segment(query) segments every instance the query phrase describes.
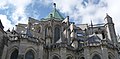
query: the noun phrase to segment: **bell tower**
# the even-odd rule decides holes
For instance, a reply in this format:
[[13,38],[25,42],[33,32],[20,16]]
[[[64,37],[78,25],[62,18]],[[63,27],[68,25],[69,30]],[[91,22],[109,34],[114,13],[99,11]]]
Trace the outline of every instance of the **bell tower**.
[[114,24],[112,20],[112,16],[111,18],[107,13],[105,18],[106,24],[105,25],[107,32],[107,36],[110,41],[115,45],[116,45],[117,41],[117,39],[115,31]]

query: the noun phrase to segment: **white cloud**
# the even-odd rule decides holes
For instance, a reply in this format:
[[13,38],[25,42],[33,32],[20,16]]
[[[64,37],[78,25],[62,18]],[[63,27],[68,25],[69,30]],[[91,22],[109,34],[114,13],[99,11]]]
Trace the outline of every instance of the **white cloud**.
[[27,17],[25,13],[25,9],[27,8],[27,4],[28,6],[31,2],[32,4],[32,0],[11,0],[9,1],[11,5],[12,3],[15,7],[15,10],[12,15],[12,20],[13,18],[12,22],[13,20],[14,24],[23,23],[27,23]]
[[90,25],[90,22],[92,19],[94,24],[99,23],[104,23],[104,18],[106,15],[107,12],[113,19],[114,24],[115,22],[115,26],[116,32],[120,34],[119,28],[120,30],[120,23],[119,25],[120,20],[118,19],[120,19],[119,14],[120,16],[120,2],[119,4],[120,0],[100,0],[98,4],[96,4],[92,3],[97,0],[88,0],[88,4],[87,2],[84,2],[86,6],[83,5],[82,2],[83,1],[85,0],[53,0],[48,2],[51,3],[55,2],[57,5],[57,7],[60,11],[61,12],[66,14],[73,18],[74,21],[76,21],[76,23],[89,23]]
[[31,0],[9,0],[9,4],[10,3],[19,8],[20,7],[24,7],[28,5],[33,1]]
[[[5,28],[6,31],[8,28],[11,28],[15,26],[16,24],[21,23],[28,23],[28,17],[26,15],[25,10],[30,3],[32,3],[32,0],[0,0],[1,1],[0,4],[0,9],[2,10],[9,9],[9,11],[4,11],[7,13],[3,15],[1,13],[0,18],[1,19],[3,24]],[[9,7],[10,8],[14,8],[15,9],[10,11]],[[12,11],[11,15],[9,12],[11,12]],[[12,6],[11,7],[11,5],[12,5]],[[1,10],[1,12],[2,12],[2,11]],[[8,17],[7,18],[7,16],[8,16]]]
[[[71,19],[77,23],[89,23],[90,25],[90,21],[93,20],[93,23],[102,23],[104,22],[104,18],[107,12],[113,19],[114,24],[115,22],[115,26],[117,33],[120,33],[119,29],[120,27],[120,23],[119,25],[120,20],[118,19],[120,19],[119,14],[120,16],[120,10],[119,12],[120,8],[120,0],[100,0],[98,4],[94,4],[94,1],[97,1],[95,0],[88,0],[88,2],[85,1],[85,3],[84,1],[85,5],[82,4],[84,0],[34,0],[37,1],[41,4],[48,6],[54,3],[54,1],[57,5],[57,9],[58,9],[67,16],[68,15],[69,15]],[[12,19],[11,21],[10,21],[9,20],[5,22],[4,20],[5,23],[9,21],[9,22],[13,21],[11,22],[14,24],[23,23],[27,23],[27,16],[25,10],[29,4],[34,3],[33,0],[0,0],[1,1],[0,4],[0,9],[5,9],[9,7],[10,7],[9,4],[13,5],[15,9],[11,15]],[[13,25],[9,26],[10,27]],[[5,18],[5,15],[4,16]]]
[[0,9],[4,9],[8,8],[7,4],[8,6],[7,2],[8,4],[7,0],[0,0]]
[[14,27],[14,25],[10,23],[12,22],[8,20],[6,15],[4,15],[0,14],[0,18],[3,25],[4,26],[4,30],[8,30],[10,28]]

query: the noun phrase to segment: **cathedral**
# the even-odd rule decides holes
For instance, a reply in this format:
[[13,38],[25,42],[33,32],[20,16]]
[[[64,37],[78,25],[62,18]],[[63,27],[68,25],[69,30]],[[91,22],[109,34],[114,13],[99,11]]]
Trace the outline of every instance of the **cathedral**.
[[111,17],[107,14],[106,15],[103,19],[105,22],[106,23],[98,24],[93,24],[91,21],[91,24],[75,24],[75,22],[71,22],[69,19],[69,16],[63,17],[60,13],[56,8],[56,4],[54,2],[54,6],[51,12],[45,17],[40,20],[37,20],[33,18],[29,17],[28,20],[28,24],[20,24],[22,23],[17,24],[15,29],[4,31],[4,24],[3,26],[1,20],[0,23],[0,59],[120,59],[120,42],[119,42],[114,28],[114,24]]

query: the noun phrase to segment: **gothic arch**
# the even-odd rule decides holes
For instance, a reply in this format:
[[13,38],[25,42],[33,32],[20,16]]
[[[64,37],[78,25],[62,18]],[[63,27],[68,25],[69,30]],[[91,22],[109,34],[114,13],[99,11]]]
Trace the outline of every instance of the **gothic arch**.
[[54,28],[54,42],[58,41],[60,39],[61,33],[61,27],[58,25],[57,24]]
[[45,26],[45,37],[47,37],[48,30],[48,26]]
[[92,55],[91,59],[93,59],[97,58],[101,59],[102,56],[101,55],[98,51],[94,51],[93,53],[92,51],[91,57]]
[[25,55],[25,59],[35,59],[35,52],[34,54],[33,50],[30,50],[26,52]]
[[[9,59],[13,58],[17,58],[18,56],[19,51],[17,46],[14,46],[12,47],[7,50],[8,52],[6,58]],[[17,57],[14,57],[15,54]]]
[[79,55],[79,58],[77,59],[85,59],[84,56],[84,54]]
[[68,54],[66,59],[73,59],[73,56],[70,54]]
[[69,56],[65,59],[73,59],[73,57],[71,56]]
[[101,59],[100,55],[96,54],[93,54],[95,55],[91,58],[94,59]]
[[14,49],[14,50],[10,55],[10,59],[17,59],[18,57],[18,53],[20,52],[16,49]]
[[[36,51],[33,47],[29,46],[31,47],[26,48],[25,50],[25,54],[24,58],[27,59],[36,59],[36,54],[37,56]],[[32,58],[29,57],[30,55],[31,57]]]
[[54,57],[53,55],[53,59],[61,59],[59,57],[55,55]]
[[114,59],[114,55],[110,52],[108,54],[108,59]]
[[55,53],[54,55],[53,53],[52,59],[60,59],[60,56],[59,55]]
[[86,59],[83,57],[79,58],[82,59]]

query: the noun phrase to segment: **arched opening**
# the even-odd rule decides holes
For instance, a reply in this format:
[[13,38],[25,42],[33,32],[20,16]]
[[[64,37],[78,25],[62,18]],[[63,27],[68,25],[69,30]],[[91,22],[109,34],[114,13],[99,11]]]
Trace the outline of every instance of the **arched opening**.
[[99,55],[95,54],[92,58],[93,59],[101,59]]
[[57,56],[53,56],[53,59],[59,59],[59,57]]
[[114,55],[110,52],[108,54],[108,59],[115,59]]
[[28,51],[25,55],[25,59],[34,59],[35,58],[34,54],[32,50]]
[[45,37],[47,37],[48,28],[45,28]]
[[67,56],[67,59],[71,59],[73,58],[69,56],[68,58]]
[[18,50],[16,48],[12,53],[10,57],[10,59],[17,59],[18,55]]
[[83,57],[79,58],[82,59],[86,59]]
[[58,41],[60,38],[60,28],[59,27],[55,27],[54,32],[54,42]]
[[108,59],[111,59],[111,56],[109,54]]
[[105,39],[105,33],[106,32],[102,31],[102,38]]

